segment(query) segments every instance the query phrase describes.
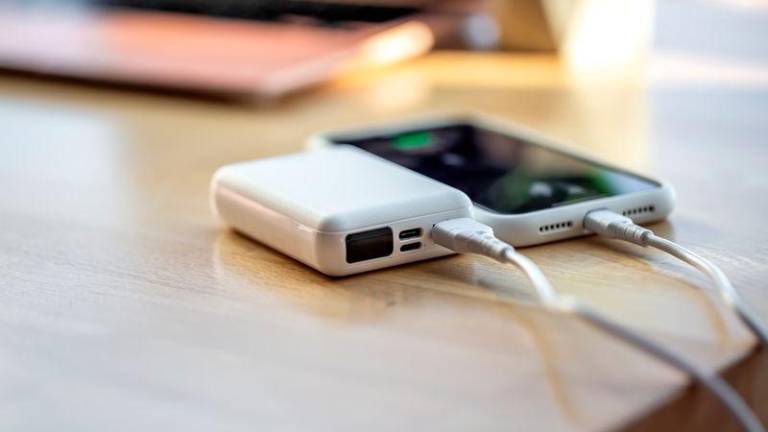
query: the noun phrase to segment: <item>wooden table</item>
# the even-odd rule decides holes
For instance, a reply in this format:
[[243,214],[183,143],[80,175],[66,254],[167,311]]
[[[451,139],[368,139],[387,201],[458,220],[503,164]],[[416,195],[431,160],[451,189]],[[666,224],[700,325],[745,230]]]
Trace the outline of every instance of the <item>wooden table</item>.
[[[734,427],[725,412],[701,390],[686,390],[687,378],[573,320],[516,303],[531,294],[525,280],[517,271],[477,257],[453,257],[334,280],[229,231],[211,216],[206,190],[211,173],[221,164],[299,150],[310,132],[440,109],[474,108],[541,130],[616,163],[666,177],[678,188],[678,207],[669,221],[652,227],[721,264],[750,303],[766,319],[768,153],[764,147],[768,129],[768,69],[752,68],[751,80],[733,80],[729,74],[696,76],[695,59],[673,55],[658,56],[650,66],[650,91],[640,81],[575,81],[552,57],[531,55],[464,54],[447,52],[375,73],[352,75],[301,96],[269,104],[232,103],[40,79],[5,73],[0,78],[0,430],[6,430],[471,430],[602,430],[628,426],[637,430]],[[732,366],[730,376],[768,421],[768,361],[758,356],[742,362],[754,340],[720,303],[696,289],[708,284],[702,276],[660,253],[588,237],[523,250],[544,269],[558,290],[583,298],[612,316],[691,357],[714,372]]]

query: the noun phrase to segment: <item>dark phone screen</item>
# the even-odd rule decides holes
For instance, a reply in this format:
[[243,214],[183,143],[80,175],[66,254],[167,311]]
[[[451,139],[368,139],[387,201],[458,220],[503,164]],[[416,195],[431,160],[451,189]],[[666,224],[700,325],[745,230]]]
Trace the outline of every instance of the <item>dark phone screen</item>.
[[339,137],[332,138],[333,143],[353,145],[463,191],[478,205],[494,212],[505,214],[518,214],[551,208],[577,202],[653,189],[661,186],[657,182],[581,159],[522,139],[466,124],[457,124],[428,129],[417,129],[393,134],[350,139]]

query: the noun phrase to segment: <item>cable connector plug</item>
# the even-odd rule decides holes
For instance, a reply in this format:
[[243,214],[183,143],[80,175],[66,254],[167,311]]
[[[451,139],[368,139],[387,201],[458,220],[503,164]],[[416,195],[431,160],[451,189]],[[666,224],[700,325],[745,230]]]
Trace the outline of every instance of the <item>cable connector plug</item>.
[[458,218],[439,223],[433,227],[431,235],[434,242],[439,245],[458,253],[472,253],[489,257],[501,262],[506,262],[505,254],[509,251],[515,250],[511,246],[495,237],[492,228],[473,219],[469,218]]
[[541,302],[548,305],[557,301],[557,295],[548,280],[535,263],[526,257],[520,254],[510,245],[496,238],[491,227],[470,218],[458,218],[436,224],[431,231],[432,240],[437,244],[458,253],[470,253],[477,254],[494,259],[499,262],[513,264],[524,272],[536,290]]
[[583,220],[584,228],[602,237],[624,240],[642,246],[647,246],[648,238],[653,235],[652,231],[637,225],[628,217],[615,213],[609,210],[596,210],[588,213]]
[[588,213],[584,218],[583,223],[585,229],[603,237],[622,240],[646,247],[652,247],[665,252],[687,263],[701,271],[714,282],[721,297],[739,316],[742,320],[753,332],[764,346],[768,346],[768,327],[749,307],[742,299],[722,270],[713,263],[693,252],[671,241],[655,235],[651,230],[635,225],[632,220],[622,215],[606,210],[596,210]]

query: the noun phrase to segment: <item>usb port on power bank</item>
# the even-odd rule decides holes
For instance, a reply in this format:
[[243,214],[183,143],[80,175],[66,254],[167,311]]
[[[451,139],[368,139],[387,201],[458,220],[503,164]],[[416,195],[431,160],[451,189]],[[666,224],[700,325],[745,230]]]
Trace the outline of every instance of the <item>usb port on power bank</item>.
[[401,246],[400,251],[402,252],[406,252],[415,250],[420,249],[422,245],[421,242],[416,242],[407,244]]
[[391,255],[393,251],[393,232],[389,227],[376,229],[347,235],[345,240],[346,246],[346,261],[350,264],[383,257]]
[[421,228],[412,228],[414,229],[409,229],[401,231],[399,234],[399,239],[401,240],[405,240],[420,237],[422,232]]

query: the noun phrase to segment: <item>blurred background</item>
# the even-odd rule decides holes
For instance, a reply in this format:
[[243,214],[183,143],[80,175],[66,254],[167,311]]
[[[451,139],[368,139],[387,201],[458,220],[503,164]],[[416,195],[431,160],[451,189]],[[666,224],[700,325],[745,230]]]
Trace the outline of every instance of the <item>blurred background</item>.
[[557,53],[568,67],[580,71],[606,71],[638,64],[647,56],[653,28],[654,0],[640,0],[623,4],[602,0],[334,0],[91,0],[5,1],[0,16],[4,36],[0,48],[0,65],[6,68],[90,80],[159,87],[201,93],[263,97],[280,96],[328,80],[342,72],[392,64],[424,54],[434,49],[539,51]]

